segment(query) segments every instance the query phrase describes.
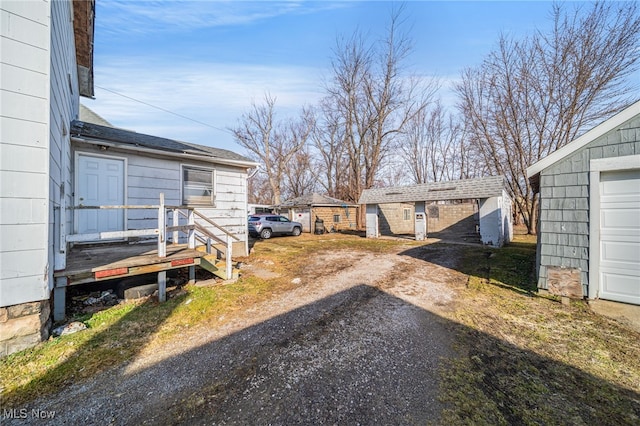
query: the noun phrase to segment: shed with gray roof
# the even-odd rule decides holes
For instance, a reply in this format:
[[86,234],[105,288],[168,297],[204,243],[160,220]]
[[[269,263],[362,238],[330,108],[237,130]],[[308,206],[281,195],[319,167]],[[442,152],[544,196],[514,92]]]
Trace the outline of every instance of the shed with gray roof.
[[[366,215],[367,237],[375,238],[380,235],[380,218],[385,218],[385,209],[394,204],[413,205],[414,232],[417,240],[421,240],[434,231],[437,221],[435,215],[442,216],[439,206],[446,211],[446,205],[457,205],[463,201],[475,203],[478,229],[482,243],[499,247],[512,240],[512,230],[511,200],[505,189],[503,176],[494,176],[481,178],[429,183],[408,186],[366,189],[361,195],[358,203],[366,205]],[[451,229],[464,221],[471,223],[468,219],[471,213],[468,209],[452,208],[450,213],[455,219],[447,221],[447,227]],[[405,211],[404,218],[408,219]]]
[[325,231],[332,231],[352,230],[357,227],[357,221],[359,206],[339,199],[316,193],[310,194],[290,199],[275,207],[279,210],[288,215],[290,219],[302,223],[304,232],[310,232],[316,228],[312,223],[317,219],[322,219]]

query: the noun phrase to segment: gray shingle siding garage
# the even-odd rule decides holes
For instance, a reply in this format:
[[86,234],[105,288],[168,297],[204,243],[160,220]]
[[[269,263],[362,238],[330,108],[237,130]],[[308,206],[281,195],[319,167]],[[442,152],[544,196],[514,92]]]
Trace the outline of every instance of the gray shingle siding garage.
[[[640,302],[640,274],[633,271],[640,263],[640,220],[635,219],[640,212],[636,210],[640,203],[640,101],[528,168],[529,178],[540,194],[537,264],[538,276],[538,288],[565,295],[584,296],[591,298],[601,297],[631,303]],[[612,270],[605,271],[607,261]],[[607,222],[615,216],[616,223]]]

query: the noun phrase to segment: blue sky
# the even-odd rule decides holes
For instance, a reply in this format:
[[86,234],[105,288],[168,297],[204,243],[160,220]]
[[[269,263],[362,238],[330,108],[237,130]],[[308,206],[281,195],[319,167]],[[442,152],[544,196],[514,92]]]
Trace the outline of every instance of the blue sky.
[[[236,125],[240,116],[250,108],[252,100],[259,101],[267,91],[277,98],[276,107],[280,117],[297,113],[303,105],[313,104],[323,96],[322,79],[329,77],[332,52],[339,36],[351,36],[356,29],[374,40],[383,37],[394,3],[383,1],[324,1],[318,2],[296,1],[127,1],[97,0],[95,39],[95,69],[96,99],[81,101],[114,125],[144,133],[243,152],[226,129]],[[548,28],[552,3],[539,1],[521,2],[462,2],[410,1],[405,3],[406,32],[414,43],[414,50],[408,62],[414,73],[441,78],[443,86],[440,94],[446,103],[452,103],[450,88],[464,66],[476,66],[496,43],[500,33],[522,36],[540,28]],[[213,126],[205,126],[117,95],[113,91]]]

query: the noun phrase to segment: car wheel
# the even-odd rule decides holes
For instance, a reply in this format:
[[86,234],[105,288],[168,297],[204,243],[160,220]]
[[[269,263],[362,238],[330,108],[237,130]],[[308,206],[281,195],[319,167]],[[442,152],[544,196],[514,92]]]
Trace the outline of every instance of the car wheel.
[[271,229],[266,228],[261,231],[260,235],[262,239],[268,239],[272,236],[272,232]]
[[292,233],[293,236],[299,236],[301,233],[301,229],[298,227],[294,227]]

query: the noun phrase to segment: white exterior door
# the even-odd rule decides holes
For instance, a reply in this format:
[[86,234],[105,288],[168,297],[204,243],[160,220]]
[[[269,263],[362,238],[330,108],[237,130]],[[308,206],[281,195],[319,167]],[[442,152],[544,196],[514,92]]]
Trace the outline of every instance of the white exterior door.
[[600,176],[600,256],[599,273],[600,291],[599,298],[635,304],[640,304],[640,169],[615,172],[602,172]]
[[[106,205],[125,205],[124,173],[125,171],[124,160],[104,157],[99,157],[80,154],[78,160],[76,192],[75,196],[77,205],[93,206]],[[77,218],[77,233],[82,234],[124,230],[124,209],[88,209],[86,210],[76,210]]]
[[311,228],[310,209],[301,209],[299,210],[295,210],[292,220],[296,221],[301,223],[303,227],[302,232],[311,232]]

